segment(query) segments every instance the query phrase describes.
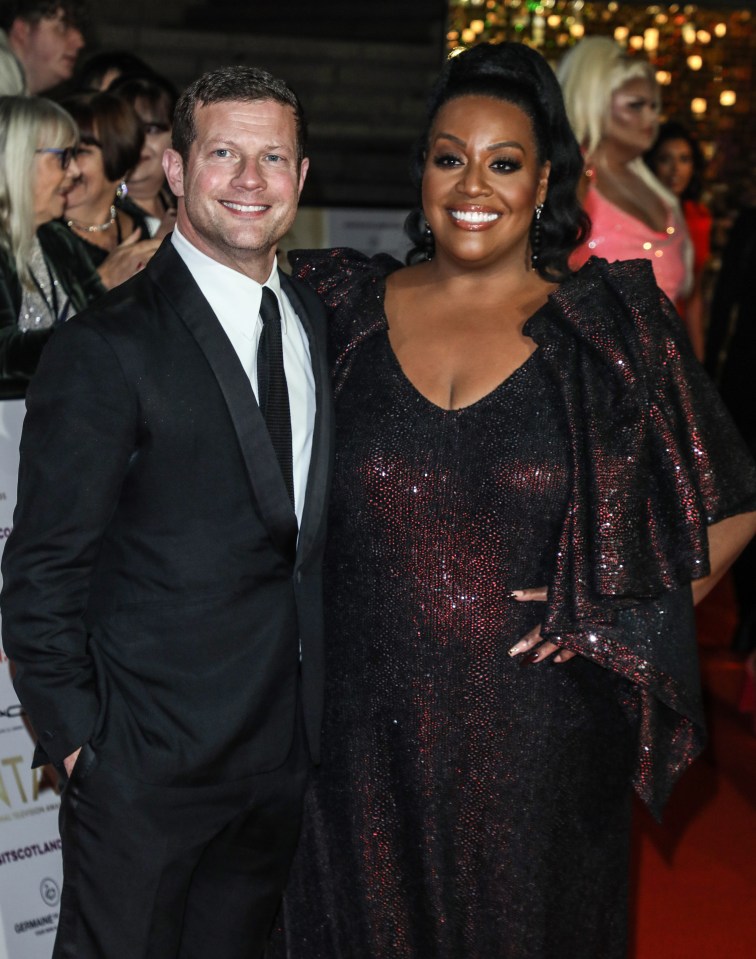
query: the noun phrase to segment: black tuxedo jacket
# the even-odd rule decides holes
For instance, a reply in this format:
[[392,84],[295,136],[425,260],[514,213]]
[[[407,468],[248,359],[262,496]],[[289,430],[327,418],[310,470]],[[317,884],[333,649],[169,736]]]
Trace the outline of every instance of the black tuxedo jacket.
[[299,686],[312,758],[318,759],[323,677],[321,567],[332,443],[331,398],[325,351],[325,316],[316,296],[283,274],[280,282],[307,331],[316,387],[317,409],[304,515],[298,541],[295,516],[253,391],[229,339],[169,239],[141,273],[71,321],[52,337],[28,392],[16,514],[3,559],[3,642],[16,667],[15,686],[39,736],[39,761],[59,761],[87,741],[108,762],[141,781],[158,784],[211,783],[272,770],[284,760],[291,743]]

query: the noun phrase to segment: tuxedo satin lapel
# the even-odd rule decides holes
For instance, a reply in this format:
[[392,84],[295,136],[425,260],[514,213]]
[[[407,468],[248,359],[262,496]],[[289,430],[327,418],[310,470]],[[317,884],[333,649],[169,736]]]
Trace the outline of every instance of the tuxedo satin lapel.
[[251,385],[235,351],[213,311],[168,237],[146,268],[146,272],[162,292],[192,334],[206,358],[221,388],[237,435],[249,478],[264,522],[277,548],[287,557],[292,556],[297,534],[296,519],[264,420],[257,404]]
[[282,287],[301,321],[308,339],[315,386],[316,406],[312,448],[303,515],[298,544],[298,557],[300,562],[320,537],[326,514],[333,427],[332,396],[326,346],[326,316],[321,303],[308,289],[292,281],[286,274],[279,272]]

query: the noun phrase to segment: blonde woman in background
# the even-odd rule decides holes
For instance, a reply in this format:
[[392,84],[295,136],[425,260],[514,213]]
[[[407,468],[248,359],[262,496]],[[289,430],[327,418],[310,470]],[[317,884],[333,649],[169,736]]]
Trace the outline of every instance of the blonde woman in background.
[[72,118],[60,107],[45,98],[0,97],[0,375],[4,378],[28,378],[34,372],[43,348],[56,324],[62,322],[104,291],[98,276],[75,240],[64,227],[52,222],[62,215],[66,196],[79,172],[75,157],[79,133]]
[[[642,157],[655,141],[659,122],[660,98],[653,68],[646,60],[627,56],[621,47],[607,38],[591,37],[580,42],[562,61],[557,72],[563,90],[568,116],[585,158],[584,207],[592,222],[592,231],[570,260],[572,268],[580,267],[592,254],[611,261],[643,258],[651,260],[657,282],[674,303],[688,295],[692,282],[692,247],[679,203],[646,166]],[[688,331],[700,358],[702,343],[701,330]]]

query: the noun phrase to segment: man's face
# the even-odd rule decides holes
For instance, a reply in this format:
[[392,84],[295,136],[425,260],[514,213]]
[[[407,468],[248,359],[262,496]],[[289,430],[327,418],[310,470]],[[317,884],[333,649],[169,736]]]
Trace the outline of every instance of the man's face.
[[30,93],[38,94],[70,78],[73,74],[78,54],[85,44],[84,38],[79,28],[69,23],[63,10],[59,8],[56,12],[33,23],[18,18],[14,21],[9,34],[11,48],[22,63]]
[[262,283],[270,276],[277,244],[293,223],[308,167],[308,159],[298,165],[295,117],[291,107],[272,100],[215,102],[195,109],[196,136],[185,166],[176,150],[166,150],[164,167],[170,187],[179,200],[177,223],[182,234],[206,255]]

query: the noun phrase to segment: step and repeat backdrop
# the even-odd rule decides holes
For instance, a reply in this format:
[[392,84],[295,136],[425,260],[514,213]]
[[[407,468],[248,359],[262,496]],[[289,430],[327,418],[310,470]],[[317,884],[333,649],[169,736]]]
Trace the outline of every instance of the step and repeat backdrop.
[[[23,720],[23,713],[12,685],[8,662],[0,645],[0,959],[50,959],[58,921],[62,878],[61,844],[58,831],[58,796],[41,777],[43,771],[30,769],[34,742]],[[24,401],[20,400],[0,400],[0,552],[10,532],[15,503],[18,465],[18,448],[24,412]]]

